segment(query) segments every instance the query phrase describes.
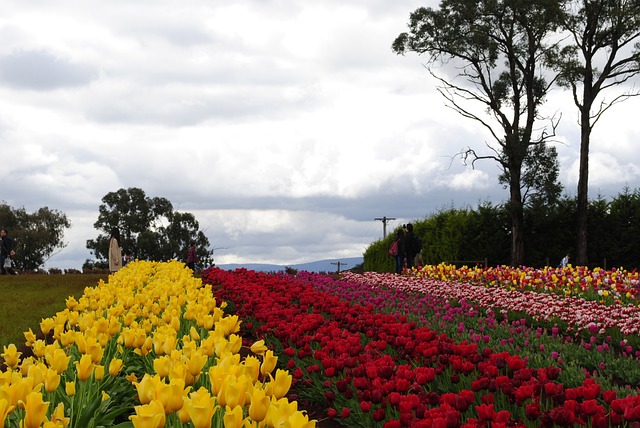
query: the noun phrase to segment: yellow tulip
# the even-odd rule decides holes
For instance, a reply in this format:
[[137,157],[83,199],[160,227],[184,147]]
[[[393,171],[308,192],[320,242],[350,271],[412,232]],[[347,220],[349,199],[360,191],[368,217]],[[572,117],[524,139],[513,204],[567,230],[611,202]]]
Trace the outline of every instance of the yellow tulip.
[[222,386],[226,380],[228,374],[225,368],[219,365],[215,365],[210,367],[208,374],[210,379],[211,390],[215,395],[219,395],[221,390]]
[[273,394],[277,400],[278,399],[283,398],[288,392],[291,386],[293,377],[285,370],[277,369],[276,374],[275,380],[273,380]]
[[254,343],[250,349],[252,353],[259,355],[263,355],[268,348],[267,347],[264,340],[259,340],[255,342]]
[[134,330],[130,328],[124,328],[121,333],[119,340],[121,340],[123,345],[128,348],[134,347],[133,346],[135,335],[135,330]]
[[93,364],[92,360],[91,355],[84,354],[80,359],[80,361],[76,361],[75,364],[78,377],[79,381],[84,381],[88,379],[91,375],[93,371]]
[[208,336],[208,337],[200,342],[200,348],[199,348],[201,352],[209,357],[213,356],[215,352],[215,338],[211,335]]
[[267,350],[264,355],[263,361],[260,370],[263,376],[265,376],[273,371],[277,363],[278,357],[274,355],[273,351]]
[[30,347],[35,343],[36,339],[37,339],[35,333],[34,334],[31,328],[29,328],[29,330],[23,333],[26,341],[25,344]]
[[49,393],[53,393],[59,387],[61,376],[55,370],[51,369],[47,369],[44,375],[44,384],[45,390]]
[[43,339],[39,339],[34,342],[34,343],[32,347],[33,353],[37,358],[41,358],[44,357],[46,349],[46,344]]
[[50,402],[43,402],[42,394],[39,392],[30,392],[26,397],[26,403],[24,404],[25,410],[25,416],[23,422],[23,428],[40,428],[46,418],[46,413]]
[[185,394],[192,388],[188,387],[185,391],[185,382],[180,379],[172,379],[169,385],[172,391],[171,398],[169,402],[169,408],[171,412],[175,412],[183,408]]
[[133,344],[131,345],[135,348],[139,349],[144,346],[146,341],[147,337],[145,330],[141,328],[138,328],[134,330]]
[[160,383],[160,379],[157,375],[153,377],[148,374],[145,374],[140,382],[135,382],[133,383],[138,393],[138,397],[141,404],[149,404],[152,400],[154,396],[157,384]]
[[163,406],[158,407],[157,405],[149,403],[139,406],[135,406],[136,415],[128,416],[135,428],[160,428],[164,426],[164,422],[166,419],[164,412],[161,408]]
[[247,386],[248,381],[247,376],[243,375],[237,378],[234,376],[228,376],[225,383],[223,385],[217,398],[220,404],[224,406],[228,406],[234,408],[237,406],[244,406],[246,400]]
[[68,348],[70,346],[75,343],[76,335],[76,331],[72,330],[68,330],[63,332],[60,334],[60,340],[61,344],[64,348]]
[[45,318],[47,319],[42,319],[40,323],[41,332],[45,335],[49,334],[52,329],[53,329],[55,325],[55,321],[51,318]]
[[8,346],[4,346],[4,351],[1,355],[4,360],[4,362],[7,366],[12,368],[16,368],[19,363],[19,358],[22,353],[17,351],[17,347],[13,344],[9,344]]
[[54,370],[59,374],[61,374],[67,370],[71,357],[67,355],[63,349],[56,349],[45,354],[45,358],[50,368]]
[[217,356],[220,357],[230,352],[230,344],[226,338],[222,337],[216,337],[214,343],[214,351]]
[[11,386],[10,384],[9,389],[9,397],[11,397],[11,404],[16,405],[21,408],[24,408],[28,394],[32,392],[38,392],[43,384],[34,385],[34,380],[28,377],[26,378],[17,377],[12,380]]
[[241,347],[242,347],[242,337],[235,334],[231,334],[228,339],[231,353],[235,354],[239,352]]
[[154,360],[153,365],[155,371],[161,378],[165,378],[169,376],[172,364],[171,360],[168,355],[164,355],[159,357]]
[[[28,376],[28,373],[31,366],[36,365],[36,360],[33,356],[30,356],[23,359],[22,360],[20,364],[19,370],[20,374],[24,377]],[[0,376],[0,385],[4,383],[4,379]],[[38,365],[43,364],[38,362],[37,366]],[[0,374],[3,373],[0,369]],[[11,370],[8,371],[11,372]]]
[[176,316],[174,317],[173,317],[170,323],[171,326],[177,333],[180,329],[180,318]]
[[228,316],[223,318],[216,324],[223,329],[224,336],[228,336],[232,333],[236,333],[240,330],[240,326],[241,322],[237,315]]
[[39,364],[30,364],[27,370],[27,376],[33,379],[34,385],[44,383],[45,373],[47,370],[46,366]]
[[245,356],[244,363],[245,372],[254,382],[257,381],[260,374],[260,364],[261,366],[260,360],[256,357],[252,355]]
[[225,409],[225,413],[223,417],[224,427],[227,428],[242,428],[244,420],[243,415],[243,407],[239,405],[232,408],[227,405]]
[[170,385],[163,382],[159,382],[156,386],[154,393],[154,400],[156,400],[162,404],[165,415],[166,414],[172,413],[171,409],[170,404],[173,397],[173,390]]
[[301,412],[296,412],[289,417],[287,426],[295,427],[300,428],[315,428],[316,424],[316,420],[309,421],[308,416]]
[[194,351],[189,359],[186,367],[188,372],[193,376],[198,376],[201,372],[208,359],[208,357],[199,351]]
[[94,376],[95,380],[99,381],[103,379],[104,377],[105,372],[105,368],[104,365],[96,365],[94,368]]
[[93,364],[99,364],[101,361],[103,356],[104,350],[100,343],[95,339],[93,338],[87,341],[87,345],[86,354],[90,355],[92,360]]
[[66,300],[66,307],[71,310],[75,310],[73,309],[76,308],[78,304],[78,301],[73,296],[69,296]]
[[199,390],[190,394],[188,399],[185,400],[191,421],[195,428],[210,428],[213,416],[219,407],[215,404],[216,398],[211,396],[207,390],[202,386]]
[[200,335],[197,331],[194,326],[191,326],[190,331],[190,336],[192,340],[196,341],[200,341]]
[[5,421],[6,418],[9,413],[13,411],[14,407],[15,406],[11,406],[8,400],[2,398],[1,400],[0,398],[0,426],[4,427]]
[[186,424],[190,422],[190,417],[187,405],[183,405],[178,411],[178,417],[180,421],[184,424]]
[[161,355],[165,354],[163,347],[165,341],[167,337],[166,333],[165,333],[158,331],[154,334],[152,341],[153,341],[153,347],[154,351],[157,355]]
[[172,366],[169,376],[169,379],[178,379],[185,380],[186,384],[192,384],[188,381],[194,378],[187,372],[183,363],[177,360]]
[[264,389],[255,388],[251,395],[251,403],[249,407],[249,415],[252,421],[258,422],[262,422],[265,418],[270,406],[270,399],[265,393]]
[[117,317],[112,315],[109,320],[109,326],[107,332],[110,336],[114,336],[115,335],[121,331],[122,325],[119,321]]
[[194,342],[190,340],[189,336],[184,336],[183,338],[182,351],[183,355],[187,358],[191,358],[192,355],[196,352],[197,348],[197,344]]
[[65,428],[69,425],[70,419],[71,418],[65,417],[64,410],[64,405],[61,401],[57,406],[51,416],[50,421],[54,423],[57,427],[61,426]]
[[110,397],[110,396],[105,390],[101,391],[102,395],[101,398],[101,402],[103,402],[109,399]]
[[118,358],[114,358],[110,361],[109,368],[109,374],[112,376],[116,376],[119,372],[121,369],[123,365],[123,360]]
[[72,397],[76,394],[76,386],[75,382],[66,382],[65,385],[65,392],[67,396]]

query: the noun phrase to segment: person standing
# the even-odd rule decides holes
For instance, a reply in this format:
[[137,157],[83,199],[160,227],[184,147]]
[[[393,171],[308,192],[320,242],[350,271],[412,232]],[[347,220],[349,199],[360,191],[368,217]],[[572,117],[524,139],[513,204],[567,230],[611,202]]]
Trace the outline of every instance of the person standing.
[[414,233],[412,224],[408,223],[406,226],[407,230],[405,238],[406,256],[407,269],[412,269],[415,265],[415,261],[416,255],[421,252],[421,243],[417,236]]
[[130,263],[132,258],[131,253],[131,252],[127,250],[127,251],[124,252],[124,257],[122,267],[124,267],[129,263]]
[[566,253],[565,257],[562,258],[559,265],[558,264],[558,268],[562,268],[567,267],[567,266],[569,263],[570,255]]
[[120,247],[120,234],[118,228],[114,227],[111,231],[111,236],[109,240],[109,250],[108,254],[109,260],[109,269],[111,273],[118,271],[122,266],[122,255]]
[[395,256],[396,268],[396,273],[401,274],[404,266],[406,254],[406,246],[405,233],[403,228],[399,228],[396,234],[397,248],[397,255]]
[[193,271],[195,272],[195,268],[197,261],[197,256],[196,243],[192,240],[189,248],[186,261],[187,268],[188,267]]
[[8,235],[7,229],[3,228],[0,231],[0,269],[1,269],[0,273],[4,275],[9,274],[15,275],[18,273],[13,270],[12,266],[12,262],[11,258],[15,253],[13,249],[13,241]]

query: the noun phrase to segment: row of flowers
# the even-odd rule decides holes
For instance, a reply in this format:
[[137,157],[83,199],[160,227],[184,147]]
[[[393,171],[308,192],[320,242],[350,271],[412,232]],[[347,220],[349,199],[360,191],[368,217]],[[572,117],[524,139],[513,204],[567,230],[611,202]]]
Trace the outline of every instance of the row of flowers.
[[343,282],[321,280],[310,274],[298,274],[298,280],[303,279],[326,292],[340,295],[344,299],[366,305],[371,304],[381,311],[404,314],[421,325],[428,326],[457,340],[466,340],[479,345],[480,349],[487,348],[525,354],[538,366],[556,365],[563,368],[561,375],[563,381],[574,386],[586,375],[597,376],[602,384],[610,388],[622,388],[622,392],[640,387],[640,354],[637,334],[623,335],[620,331],[620,325],[633,325],[633,320],[637,318],[637,308],[617,314],[612,310],[613,317],[621,321],[619,325],[608,319],[604,326],[595,321],[608,316],[607,310],[612,308],[581,299],[555,297],[558,302],[548,301],[553,295],[511,291],[456,282],[414,278],[385,274],[366,273],[361,276],[346,271],[343,275],[349,285],[345,287]]
[[278,357],[259,340],[247,348],[238,334],[241,322],[237,315],[226,314],[225,303],[219,304],[213,296],[211,286],[192,276],[192,271],[179,262],[160,263],[136,261],[96,286],[87,288],[80,299],[68,298],[64,311],[42,321],[40,326],[45,338],[40,340],[30,329],[25,335],[27,348],[20,350],[13,344],[5,347],[2,355],[6,369],[0,371],[0,426],[31,428],[40,427],[91,427],[121,425],[147,428],[180,426],[197,427],[270,427],[275,426],[314,427],[315,423],[286,396],[293,378],[289,371],[277,369]]
[[[354,303],[356,292],[346,298],[342,290],[355,288],[363,301],[381,290],[380,284],[368,285],[369,290],[363,290],[361,281],[348,280],[336,282],[329,277],[301,273],[295,278],[284,275],[270,275],[242,270],[231,272],[213,269],[203,272],[203,280],[214,285],[214,295],[234,305],[234,311],[245,320],[243,336],[265,337],[281,358],[281,363],[293,373],[293,385],[299,399],[327,407],[327,417],[340,418],[346,426],[493,426],[542,426],[584,424],[595,426],[611,426],[640,420],[640,400],[633,395],[622,397],[614,390],[604,389],[592,378],[586,378],[577,386],[569,387],[558,380],[562,369],[554,365],[533,368],[523,356],[508,352],[498,352],[469,341],[458,342],[410,317],[396,313],[379,313],[375,299],[365,304]],[[405,281],[420,281],[417,277]]]
[[466,284],[462,288],[459,281],[445,281],[420,277],[416,278],[371,272],[359,275],[346,272],[344,278],[365,283],[372,287],[390,287],[459,300],[469,300],[477,303],[481,308],[498,310],[523,312],[540,321],[561,321],[567,324],[569,330],[585,330],[604,333],[607,329],[614,328],[619,329],[623,335],[637,335],[640,330],[640,307],[619,304],[603,305],[598,302],[578,297],[562,296],[556,294],[540,293],[528,290],[518,290],[502,287],[488,288],[482,285]]
[[409,273],[415,276],[426,278],[464,282],[489,286],[501,286],[511,290],[527,290],[539,292],[550,292],[563,295],[581,297],[606,303],[616,303],[640,305],[640,273],[636,270],[628,271],[622,267],[609,270],[604,270],[600,268],[590,269],[583,266],[577,266],[534,268],[522,266],[515,268],[508,266],[484,267],[478,266],[472,267],[466,266],[458,267],[443,263],[438,265],[430,265],[413,268]]

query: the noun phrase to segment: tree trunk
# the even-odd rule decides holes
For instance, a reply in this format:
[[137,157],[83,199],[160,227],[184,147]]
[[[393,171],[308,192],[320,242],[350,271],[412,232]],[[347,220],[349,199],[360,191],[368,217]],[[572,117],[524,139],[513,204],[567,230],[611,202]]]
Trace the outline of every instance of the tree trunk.
[[588,174],[590,131],[589,115],[582,113],[580,155],[578,187],[577,196],[577,244],[576,265],[585,266],[588,264],[587,252],[588,240]]
[[520,184],[520,172],[521,168],[515,169],[514,167],[510,173],[511,180],[510,185],[510,211],[512,227],[511,232],[512,237],[511,250],[511,266],[516,267],[522,265],[524,261],[524,212]]
[[581,132],[580,151],[579,176],[577,194],[577,252],[575,260],[577,266],[587,266],[588,262],[587,252],[588,240],[588,182],[589,160],[589,151],[591,127],[590,113],[595,95],[592,84],[593,77],[588,68],[584,81],[582,98],[583,102],[579,107],[580,111],[580,120]]

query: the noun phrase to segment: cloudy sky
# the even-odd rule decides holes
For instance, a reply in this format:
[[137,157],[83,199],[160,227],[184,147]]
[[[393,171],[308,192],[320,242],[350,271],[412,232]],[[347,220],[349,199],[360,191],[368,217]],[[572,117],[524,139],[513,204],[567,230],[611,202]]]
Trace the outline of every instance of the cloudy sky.
[[[47,262],[46,267],[79,268],[90,255],[84,244],[99,233],[93,227],[103,195],[121,188],[140,187],[151,197],[167,197],[177,210],[194,213],[211,242],[216,263],[257,262],[291,264],[323,259],[361,256],[370,243],[382,237],[382,223],[373,218],[395,217],[389,228],[423,217],[441,208],[475,206],[481,201],[503,202],[508,196],[497,182],[497,166],[487,162],[470,169],[451,157],[467,145],[482,149],[488,138],[478,124],[463,119],[445,106],[423,64],[426,60],[415,55],[397,56],[389,48],[397,35],[405,30],[410,12],[421,6],[438,6],[434,0],[320,0],[313,2],[285,0],[186,1],[151,0],[126,1],[64,0],[57,2],[24,0],[4,2],[0,21],[0,115],[1,201],[32,211],[44,206],[66,212],[73,225],[65,234],[66,248]],[[639,187],[640,161],[636,145],[640,132],[635,124],[640,101],[633,99],[613,109],[599,122],[593,134],[590,183],[592,195],[612,196],[625,186]],[[568,94],[557,91],[550,98],[551,108],[564,112],[558,139],[562,181],[568,194],[576,194],[578,131],[575,111]]]

